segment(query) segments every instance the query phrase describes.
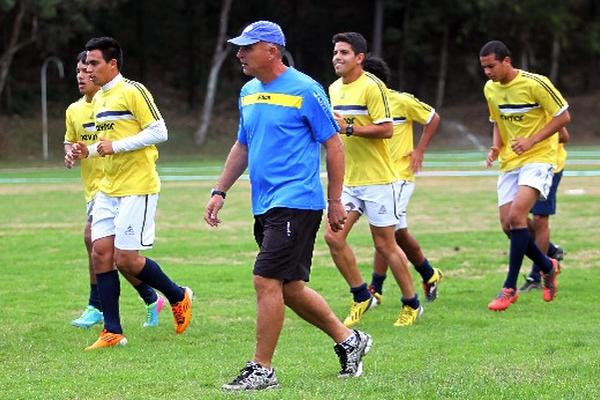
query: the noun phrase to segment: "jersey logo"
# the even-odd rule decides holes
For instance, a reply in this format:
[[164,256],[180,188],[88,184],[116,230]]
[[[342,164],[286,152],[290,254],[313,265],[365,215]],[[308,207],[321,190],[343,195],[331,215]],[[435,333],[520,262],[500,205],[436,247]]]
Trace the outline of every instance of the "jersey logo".
[[500,118],[503,120],[513,122],[522,122],[525,116],[526,115],[500,115]]
[[379,210],[378,213],[380,215],[387,214],[387,211],[384,205],[382,205]]
[[270,95],[260,94],[257,96],[257,100],[261,100],[265,101],[266,100],[270,100],[271,98],[271,96]]
[[107,122],[97,125],[96,126],[96,131],[105,131],[112,130],[114,127],[114,122]]
[[128,235],[131,236],[135,235],[135,232],[132,226],[130,224],[126,230],[125,229],[124,235]]

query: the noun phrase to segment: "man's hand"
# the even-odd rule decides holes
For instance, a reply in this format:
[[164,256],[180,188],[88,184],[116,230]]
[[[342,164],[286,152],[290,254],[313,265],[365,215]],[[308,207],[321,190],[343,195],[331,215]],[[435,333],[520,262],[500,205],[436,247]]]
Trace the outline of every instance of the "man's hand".
[[498,157],[499,153],[499,148],[495,147],[492,146],[489,151],[487,157],[486,161],[486,165],[487,169],[492,167],[494,162]]
[[337,112],[334,112],[334,117],[336,121],[340,128],[339,134],[340,133],[344,133],[346,132],[346,128],[348,124],[342,115]]
[[423,151],[422,151],[418,149],[414,149],[413,151],[409,153],[410,159],[410,166],[411,170],[415,173],[419,172],[422,168],[422,165],[424,157]]
[[73,155],[72,151],[68,151],[65,155],[64,160],[64,164],[66,168],[71,169],[75,163],[75,158]]
[[103,139],[98,143],[97,148],[98,154],[101,156],[111,155],[114,154],[112,143],[111,141]]
[[347,213],[341,201],[342,200],[330,200],[328,204],[327,218],[332,231],[337,232],[342,230],[346,221],[347,217]]
[[224,199],[219,195],[215,195],[210,198],[207,204],[204,213],[204,219],[209,226],[215,227],[219,225],[221,221],[218,217],[219,210],[223,207],[224,203]]
[[84,142],[79,141],[79,142],[73,144],[71,154],[72,152],[72,157],[79,160],[87,158],[89,154],[89,150],[87,146]]
[[532,148],[534,144],[535,144],[533,139],[531,138],[519,138],[514,140],[513,139],[511,146],[512,150],[517,154],[520,155]]

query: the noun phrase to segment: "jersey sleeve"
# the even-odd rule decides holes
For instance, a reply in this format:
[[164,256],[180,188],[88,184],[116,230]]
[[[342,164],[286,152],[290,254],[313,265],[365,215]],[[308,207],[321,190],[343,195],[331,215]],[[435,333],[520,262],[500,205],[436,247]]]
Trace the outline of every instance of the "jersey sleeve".
[[412,95],[403,92],[403,100],[405,104],[407,115],[409,120],[416,122],[422,125],[428,124],[432,119],[435,112],[435,109]]
[[128,108],[133,114],[135,118],[139,123],[142,129],[144,129],[153,122],[163,119],[158,109],[150,92],[141,83],[133,82],[132,85],[132,89],[128,93]]
[[374,124],[378,124],[386,122],[391,122],[392,118],[387,88],[383,82],[375,78],[373,84],[367,86],[366,95],[366,103],[369,114]]
[[76,131],[76,127],[74,126],[73,115],[73,107],[69,106],[65,112],[65,130],[64,143],[76,143],[78,140]]
[[302,106],[300,111],[304,119],[310,127],[313,136],[316,141],[323,143],[337,133],[340,129],[331,111],[331,106],[323,88],[319,84],[314,84],[304,93]]
[[533,78],[537,84],[532,86],[532,93],[535,99],[546,112],[553,117],[554,117],[560,114],[568,108],[568,104],[562,96],[560,92],[556,89],[549,79],[544,76],[537,75]]

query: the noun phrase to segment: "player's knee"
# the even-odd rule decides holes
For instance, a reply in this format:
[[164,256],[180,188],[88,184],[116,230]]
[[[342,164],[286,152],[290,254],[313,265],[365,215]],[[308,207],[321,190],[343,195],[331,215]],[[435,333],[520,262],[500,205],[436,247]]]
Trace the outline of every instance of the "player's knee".
[[336,233],[329,229],[327,229],[324,235],[325,242],[326,242],[330,249],[339,249],[339,248],[343,247],[344,239],[342,235]]

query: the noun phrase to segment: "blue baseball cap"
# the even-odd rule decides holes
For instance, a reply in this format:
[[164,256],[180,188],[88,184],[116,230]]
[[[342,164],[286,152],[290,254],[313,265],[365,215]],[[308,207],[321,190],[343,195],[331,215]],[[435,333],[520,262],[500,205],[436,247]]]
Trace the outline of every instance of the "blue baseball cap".
[[252,23],[245,28],[239,36],[228,40],[228,42],[238,46],[247,46],[259,42],[266,42],[273,43],[278,45],[285,46],[285,37],[281,28],[278,24],[268,21],[263,20]]

